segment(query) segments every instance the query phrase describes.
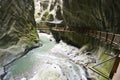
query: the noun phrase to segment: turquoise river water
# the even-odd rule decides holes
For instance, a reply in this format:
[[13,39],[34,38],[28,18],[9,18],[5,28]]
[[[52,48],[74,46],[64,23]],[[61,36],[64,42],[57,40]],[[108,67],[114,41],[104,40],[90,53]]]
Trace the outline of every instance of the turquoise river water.
[[40,41],[43,45],[28,52],[26,55],[7,66],[7,70],[6,71],[8,72],[6,76],[5,75],[4,80],[88,80],[89,75],[88,74],[83,66],[84,65],[92,61],[94,59],[87,55],[81,54],[82,49],[79,49],[75,47],[68,45],[65,43],[61,41],[59,42],[61,43],[56,43],[52,35],[47,34],[43,33],[39,33],[40,39]]

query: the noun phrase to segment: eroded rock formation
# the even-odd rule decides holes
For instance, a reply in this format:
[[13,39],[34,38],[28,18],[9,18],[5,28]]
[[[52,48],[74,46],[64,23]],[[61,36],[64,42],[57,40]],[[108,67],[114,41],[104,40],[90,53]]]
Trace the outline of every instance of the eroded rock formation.
[[[35,4],[35,15],[36,21],[40,26],[37,27],[43,27],[41,26],[46,27],[46,25],[50,27],[50,26],[54,27],[55,26],[52,22],[51,24],[50,21],[57,21],[65,19],[63,17],[63,9],[62,11],[63,7],[63,0],[34,0]],[[63,25],[62,23],[61,27]]]
[[119,13],[120,15],[120,1],[118,0],[64,0],[63,9],[63,13],[68,26],[73,29],[78,30],[82,28],[82,29],[86,28],[87,29],[93,29],[105,31],[116,33],[120,33],[120,28],[118,26],[120,25],[119,21],[120,17]]
[[26,50],[32,47],[34,47],[38,45],[38,39],[39,41],[36,29],[36,25],[34,17],[34,1],[32,0],[0,0],[0,67],[2,64],[2,66],[13,60],[14,58],[20,56],[22,52],[23,53]]

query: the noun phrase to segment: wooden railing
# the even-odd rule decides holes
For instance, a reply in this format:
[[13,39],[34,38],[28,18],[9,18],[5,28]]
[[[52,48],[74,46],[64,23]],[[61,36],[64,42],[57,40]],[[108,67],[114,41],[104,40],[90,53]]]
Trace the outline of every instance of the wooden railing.
[[[87,35],[88,35],[95,38],[96,39],[97,39],[103,42],[107,42],[109,44],[114,45],[112,46],[117,47],[118,51],[116,56],[110,59],[115,59],[115,61],[111,71],[109,77],[104,75],[97,72],[95,71],[97,70],[93,69],[94,65],[92,68],[90,67],[91,70],[104,77],[104,78],[112,80],[112,79],[118,68],[118,66],[120,62],[120,34],[116,34],[108,32],[98,31],[93,30],[89,30],[88,32],[87,30]],[[103,64],[103,62],[99,64],[97,64],[97,66]]]
[[101,41],[103,41],[113,45],[116,46],[120,47],[120,34],[116,34],[107,32],[97,31],[89,30],[87,34],[90,36],[100,40]]
[[[99,31],[93,30],[86,30],[86,32],[85,30],[86,34],[90,36],[95,38],[96,39],[100,40],[101,41],[107,42],[109,44],[113,44],[111,45],[116,46],[120,48],[120,34],[116,34],[108,32]],[[76,31],[69,30],[65,30],[64,27],[53,27],[51,28],[40,28],[37,30],[50,30],[50,29],[55,31],[59,31],[70,32],[74,32]],[[82,30],[81,32],[83,32]]]
[[50,28],[37,28],[37,30],[50,30]]
[[[108,32],[99,31],[93,30],[82,30],[78,32],[77,32],[73,30],[74,31],[70,30],[66,30],[62,28],[54,28],[51,30],[59,31],[72,32],[79,33],[79,32],[94,38],[100,40],[102,42],[106,42],[108,44],[112,45],[113,47],[117,47],[117,48],[120,52],[120,34],[116,34]],[[112,57],[112,58],[100,63],[101,64],[97,64],[96,66],[100,65],[106,62],[112,60],[110,59],[115,59],[115,62],[109,76],[107,76],[104,74],[103,74],[92,68],[89,68],[98,74],[102,76],[107,79],[111,80],[114,74],[118,67],[118,65],[120,61],[120,57],[116,56],[118,57],[114,56],[116,57]],[[120,54],[119,52],[118,54]],[[94,65],[93,67],[95,67]]]

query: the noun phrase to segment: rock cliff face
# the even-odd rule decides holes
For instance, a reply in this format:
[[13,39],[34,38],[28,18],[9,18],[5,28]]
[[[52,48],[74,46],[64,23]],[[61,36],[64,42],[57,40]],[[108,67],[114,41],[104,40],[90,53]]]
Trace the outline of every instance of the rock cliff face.
[[36,29],[36,25],[34,17],[34,1],[32,0],[0,0],[0,65],[2,65],[2,66],[13,60],[14,58],[20,56],[22,52],[23,53],[26,50],[30,48],[38,45],[38,39],[39,41]]
[[[80,32],[80,31],[85,29],[86,30],[90,30],[88,29],[94,30],[98,30],[108,32],[116,33],[120,34],[119,29],[120,31],[120,27],[117,27],[120,25],[119,21],[120,17],[120,1],[118,0],[98,0],[63,0],[63,11],[64,21],[65,21],[68,28],[68,29],[76,31],[74,32],[55,31],[53,30],[52,32],[54,36],[58,42],[62,39],[64,41],[68,43],[76,46],[81,47],[85,45],[89,46],[87,47],[89,48],[85,50],[88,51],[90,51],[96,54],[94,54],[98,60],[98,62],[102,62],[101,63],[110,58],[115,56],[116,54],[116,49],[110,45],[105,42],[102,42],[94,38],[87,36],[86,36],[84,32]],[[108,77],[109,77],[111,70],[112,67],[114,63],[114,59],[112,59],[94,68],[97,70],[99,70]],[[100,76],[99,79],[100,80],[106,80],[105,78]]]
[[[52,27],[56,26],[52,23],[49,22],[56,21],[63,20],[63,9],[62,11],[63,7],[63,0],[34,0],[35,4],[35,13],[36,23],[37,21],[38,25],[41,25],[37,27],[43,27],[41,26],[46,27],[48,26],[49,28],[51,26]],[[62,23],[61,27],[63,25]]]
[[116,33],[119,33],[120,28],[118,26],[120,25],[119,21],[120,17],[119,13],[120,15],[120,1],[118,0],[103,0],[105,1],[101,0],[75,0],[77,1],[71,0],[64,0],[63,9],[63,13],[69,27],[73,29],[77,29],[77,30],[82,28],[86,28],[86,27],[91,29],[95,29],[105,31]]

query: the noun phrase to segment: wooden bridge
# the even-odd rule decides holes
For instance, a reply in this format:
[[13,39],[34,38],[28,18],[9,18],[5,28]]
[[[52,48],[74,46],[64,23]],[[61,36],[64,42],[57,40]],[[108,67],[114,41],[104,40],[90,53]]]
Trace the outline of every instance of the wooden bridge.
[[50,30],[50,28],[37,28],[37,30]]
[[37,30],[52,30],[56,31],[69,32],[74,32],[76,31],[72,31],[68,29],[66,29],[63,27],[54,27],[50,28],[37,28]]

